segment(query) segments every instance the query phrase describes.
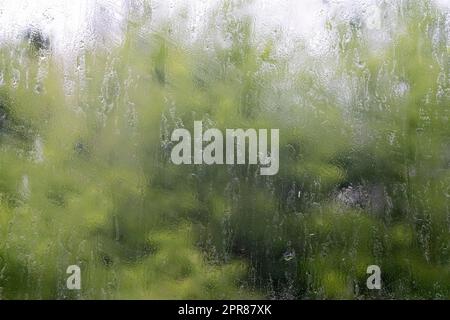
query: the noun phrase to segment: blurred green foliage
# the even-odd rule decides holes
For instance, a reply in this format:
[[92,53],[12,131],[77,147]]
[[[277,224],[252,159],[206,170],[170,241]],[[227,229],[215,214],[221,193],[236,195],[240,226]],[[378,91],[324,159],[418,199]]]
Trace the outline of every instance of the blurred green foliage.
[[[327,21],[331,51],[322,55],[309,54],[300,43],[291,54],[279,54],[285,44],[275,35],[262,41],[255,36],[251,17],[239,15],[240,5],[226,0],[210,18],[210,26],[198,40],[187,43],[172,36],[170,22],[157,32],[144,32],[145,21],[129,20],[123,42],[110,48],[85,48],[76,54],[77,70],[67,76],[43,37],[29,37],[22,44],[3,44],[0,49],[0,70],[5,83],[0,87],[0,299],[232,298],[324,298],[349,299],[410,298],[450,298],[450,113],[448,29],[444,15],[427,1],[417,0],[394,5],[385,11],[396,24],[385,28],[385,43],[370,38],[372,33],[359,21]],[[280,128],[280,172],[275,176],[260,176],[257,165],[216,166],[174,165],[170,163],[171,131],[181,126],[192,130],[194,120],[202,120],[205,127],[228,128]],[[66,267],[77,263],[82,269],[82,290],[66,290]],[[382,271],[382,290],[366,289],[367,265],[378,264]]]

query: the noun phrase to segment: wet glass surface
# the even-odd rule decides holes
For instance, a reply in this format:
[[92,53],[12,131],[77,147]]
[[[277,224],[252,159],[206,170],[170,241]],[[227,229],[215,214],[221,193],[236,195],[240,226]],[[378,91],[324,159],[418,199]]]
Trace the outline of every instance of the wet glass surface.
[[[0,2],[0,299],[147,299],[250,298],[309,299],[450,298],[450,4],[446,1],[225,1],[157,1],[135,0],[111,1],[4,1]],[[252,137],[229,160],[227,128],[257,131],[254,162],[250,153]],[[216,162],[207,164],[207,138],[195,134],[195,121],[224,141],[210,155]],[[173,149],[180,145],[173,132],[189,132],[189,156],[183,148],[184,163],[176,163]],[[279,168],[264,176],[269,160]],[[267,153],[260,147],[267,129]],[[279,130],[279,147],[270,133]]]

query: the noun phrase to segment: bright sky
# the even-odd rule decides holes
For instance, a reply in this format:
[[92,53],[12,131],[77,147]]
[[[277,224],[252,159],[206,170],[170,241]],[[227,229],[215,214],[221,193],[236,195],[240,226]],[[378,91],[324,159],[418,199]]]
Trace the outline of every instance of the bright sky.
[[[31,27],[36,27],[51,37],[55,50],[65,52],[73,50],[80,40],[87,40],[95,35],[108,38],[120,37],[121,23],[131,2],[140,3],[145,0],[1,0],[0,5],[0,42],[6,39],[14,39],[22,37],[25,30]],[[351,12],[355,10],[363,10],[378,0],[255,0],[250,9],[255,19],[255,25],[261,32],[267,32],[276,28],[281,28],[288,32],[292,37],[299,36],[306,38],[309,42],[320,41],[319,33],[324,24],[326,17],[336,12]],[[210,9],[215,7],[218,0],[152,0],[152,23],[156,24],[166,18],[178,13],[182,7],[187,10],[192,28],[192,36],[195,36],[195,29],[202,25],[203,18]],[[450,8],[450,0],[434,0],[447,8]]]

